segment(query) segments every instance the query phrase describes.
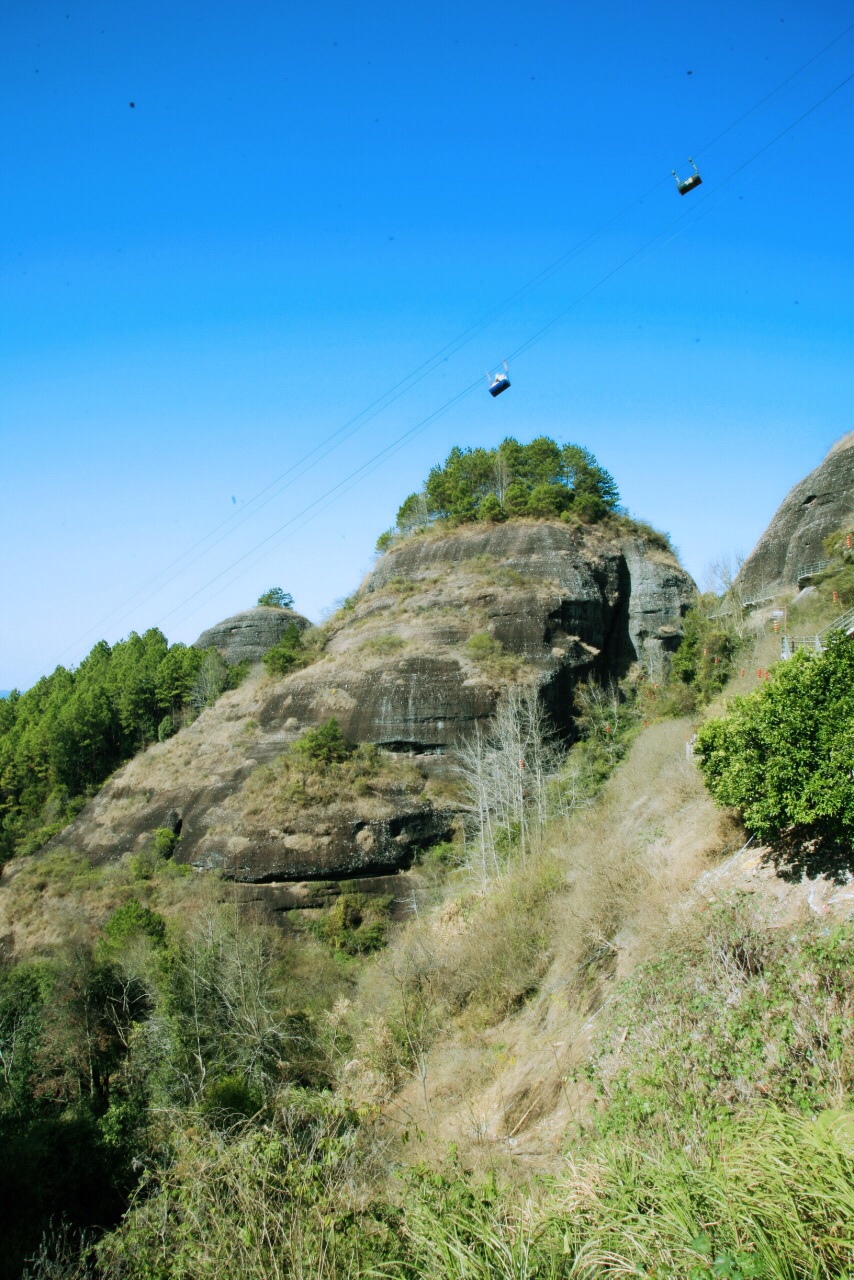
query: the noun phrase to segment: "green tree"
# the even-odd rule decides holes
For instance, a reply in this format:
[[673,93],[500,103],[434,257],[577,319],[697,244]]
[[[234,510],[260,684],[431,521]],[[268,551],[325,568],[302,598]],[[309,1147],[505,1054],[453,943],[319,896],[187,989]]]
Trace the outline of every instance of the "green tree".
[[718,803],[739,808],[747,828],[763,839],[775,839],[786,833],[850,844],[854,834],[854,642],[839,632],[822,654],[799,651],[790,661],[778,663],[767,683],[747,696],[736,698],[725,716],[708,721],[697,734],[696,752],[706,785]]
[[294,606],[294,599],[292,595],[286,592],[280,587],[274,587],[263,593],[257,600],[257,605],[291,610]]
[[266,652],[263,657],[264,665],[271,674],[278,675],[284,675],[297,668],[304,660],[304,646],[301,635],[300,629],[296,623],[291,623],[286,629],[279,641]]

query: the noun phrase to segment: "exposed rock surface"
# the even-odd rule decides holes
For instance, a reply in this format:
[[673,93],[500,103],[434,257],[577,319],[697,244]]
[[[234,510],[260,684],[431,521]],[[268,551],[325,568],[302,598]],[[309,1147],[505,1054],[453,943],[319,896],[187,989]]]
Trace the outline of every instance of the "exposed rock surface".
[[[56,841],[106,859],[137,849],[156,827],[181,825],[177,857],[202,868],[216,868],[236,879],[257,884],[381,875],[409,865],[416,850],[448,835],[460,802],[445,752],[490,719],[502,690],[515,680],[536,686],[561,732],[572,734],[573,688],[587,677],[621,676],[638,660],[655,672],[663,652],[676,646],[695,586],[671,555],[637,539],[621,540],[597,530],[550,522],[521,521],[411,539],[383,556],[348,608],[331,619],[326,654],[310,667],[280,679],[259,670],[172,739],[152,747],[122,768]],[[311,804],[288,788],[287,768],[277,760],[301,731],[334,715],[351,741],[377,744],[389,752],[378,780]],[[491,637],[493,652],[484,659],[468,643],[472,636]],[[249,615],[282,612],[260,608]]]
[[291,610],[266,606],[257,606],[232,616],[204,631],[194,643],[194,647],[203,649],[216,648],[228,664],[233,665],[244,661],[259,662],[266,652],[277,643],[290,625],[295,623],[301,631],[310,625],[307,619]]
[[743,596],[748,600],[769,597],[798,586],[799,570],[824,558],[823,542],[827,535],[835,532],[854,519],[854,432],[850,432],[835,444],[819,467],[791,489],[741,569],[737,579]]

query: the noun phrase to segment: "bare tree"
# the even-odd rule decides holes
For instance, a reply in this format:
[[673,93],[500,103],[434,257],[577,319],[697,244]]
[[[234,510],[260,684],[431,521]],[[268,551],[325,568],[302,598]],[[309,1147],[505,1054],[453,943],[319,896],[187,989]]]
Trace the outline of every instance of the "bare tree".
[[191,692],[191,702],[199,711],[213,704],[225,688],[227,677],[227,665],[217,651],[211,650],[204,655]]
[[513,686],[504,696],[487,734],[479,732],[459,750],[458,762],[468,800],[468,836],[472,839],[473,851],[470,864],[484,883],[500,874],[511,849],[517,845],[523,862],[547,819],[548,782],[555,776],[561,753],[555,743],[548,717],[534,687]]

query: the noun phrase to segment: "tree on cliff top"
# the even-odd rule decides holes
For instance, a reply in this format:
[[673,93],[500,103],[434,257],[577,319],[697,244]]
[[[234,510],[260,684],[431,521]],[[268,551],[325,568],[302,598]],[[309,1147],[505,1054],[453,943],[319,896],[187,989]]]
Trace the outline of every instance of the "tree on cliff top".
[[616,508],[620,498],[615,481],[586,448],[571,444],[560,446],[549,437],[538,437],[525,446],[508,437],[495,449],[453,447],[444,464],[432,467],[422,492],[410,495],[402,504],[397,515],[397,529],[404,533],[430,524],[439,519],[462,523],[484,520],[496,522],[523,516],[568,518],[570,510],[582,521],[595,521]]

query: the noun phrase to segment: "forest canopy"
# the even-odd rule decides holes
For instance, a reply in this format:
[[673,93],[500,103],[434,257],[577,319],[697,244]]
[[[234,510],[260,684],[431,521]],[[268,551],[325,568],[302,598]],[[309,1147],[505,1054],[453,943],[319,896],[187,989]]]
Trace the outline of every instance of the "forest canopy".
[[545,435],[524,445],[509,437],[494,449],[453,447],[444,464],[432,467],[422,491],[409,495],[399,509],[396,523],[398,532],[407,533],[440,520],[458,523],[481,521],[497,522],[516,517],[571,518],[570,513],[585,523],[595,521],[618,507],[619,494],[615,481],[589,450],[575,444],[560,445]]
[[189,715],[193,715],[241,677],[240,669],[228,668],[216,650],[201,650],[178,643],[170,646],[162,632],[153,628],[112,645],[99,641],[75,670],[59,666],[23,694],[16,691],[0,702],[0,859],[37,847],[67,823],[108,775],[149,743],[171,736]]

